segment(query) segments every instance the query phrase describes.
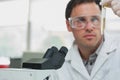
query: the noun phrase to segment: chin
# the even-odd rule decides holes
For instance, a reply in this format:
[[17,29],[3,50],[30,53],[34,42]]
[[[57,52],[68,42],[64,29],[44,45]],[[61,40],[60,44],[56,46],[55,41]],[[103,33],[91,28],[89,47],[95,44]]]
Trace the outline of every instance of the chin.
[[94,42],[90,42],[85,44],[87,45],[85,46],[91,47],[95,47],[97,44]]

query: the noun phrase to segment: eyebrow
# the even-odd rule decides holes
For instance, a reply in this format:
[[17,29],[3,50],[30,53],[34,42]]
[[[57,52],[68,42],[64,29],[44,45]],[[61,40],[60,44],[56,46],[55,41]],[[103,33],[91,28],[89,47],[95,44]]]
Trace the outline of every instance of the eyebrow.
[[82,15],[73,17],[69,17],[68,20],[73,19],[79,17],[88,17],[86,16],[95,17],[100,17],[102,15],[98,14],[95,14],[97,15]]

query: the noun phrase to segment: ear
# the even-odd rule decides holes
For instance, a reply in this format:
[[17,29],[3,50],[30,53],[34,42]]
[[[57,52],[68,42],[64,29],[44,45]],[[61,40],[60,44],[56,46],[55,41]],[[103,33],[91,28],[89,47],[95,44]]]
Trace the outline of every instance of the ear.
[[66,23],[67,29],[70,33],[72,30],[72,29],[70,25],[68,20],[66,20]]

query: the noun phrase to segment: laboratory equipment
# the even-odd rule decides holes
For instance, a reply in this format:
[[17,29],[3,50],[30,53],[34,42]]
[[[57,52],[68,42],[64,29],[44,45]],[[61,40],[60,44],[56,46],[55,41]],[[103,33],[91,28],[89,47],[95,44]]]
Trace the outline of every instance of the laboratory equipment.
[[27,69],[19,69],[15,68],[17,69],[13,68],[3,68],[5,69],[0,69],[0,80],[49,80],[50,76],[51,78],[53,74],[54,75],[55,74],[55,70],[41,70]]

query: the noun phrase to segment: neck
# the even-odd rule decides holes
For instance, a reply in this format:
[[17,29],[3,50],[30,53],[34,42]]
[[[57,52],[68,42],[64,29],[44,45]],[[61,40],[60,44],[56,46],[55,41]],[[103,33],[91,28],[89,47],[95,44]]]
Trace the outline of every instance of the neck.
[[92,47],[83,47],[79,46],[79,51],[81,56],[84,60],[88,60],[90,55],[94,53],[98,48],[100,45],[102,41],[102,39],[96,46]]
[[90,55],[93,54],[96,50],[96,48],[88,48],[90,49],[86,48],[88,49],[84,48],[79,48],[79,51],[81,56],[84,60],[88,60]]

